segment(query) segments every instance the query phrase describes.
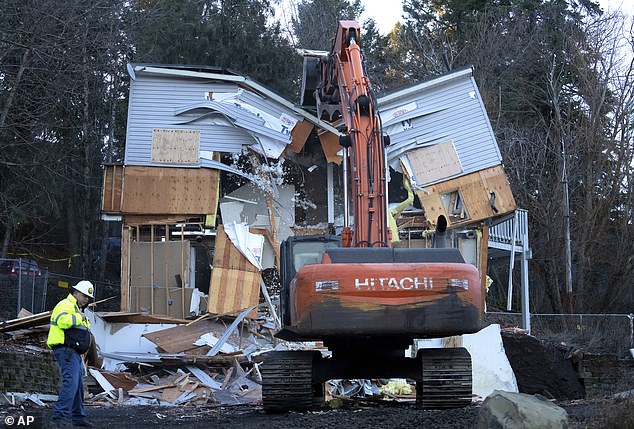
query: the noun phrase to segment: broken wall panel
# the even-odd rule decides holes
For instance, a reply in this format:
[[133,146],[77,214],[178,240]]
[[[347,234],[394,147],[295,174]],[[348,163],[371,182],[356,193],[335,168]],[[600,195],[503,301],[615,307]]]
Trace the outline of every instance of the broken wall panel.
[[265,227],[272,231],[270,206],[274,212],[275,234],[278,240],[282,241],[293,234],[291,227],[296,223],[294,205],[296,189],[293,185],[284,184],[277,187],[278,195],[270,204],[264,191],[255,184],[249,183],[232,192],[221,199],[223,221],[225,224],[245,222],[253,226]]
[[[131,77],[125,152],[125,165],[161,165],[152,159],[152,134],[154,129],[169,129],[200,130],[200,152],[209,151],[228,153],[240,153],[246,147],[250,146],[257,150],[260,146],[254,134],[260,136],[278,132],[262,125],[257,125],[258,117],[248,113],[256,110],[261,117],[269,116],[277,120],[286,120],[285,125],[301,119],[333,132],[337,131],[309,113],[297,108],[283,98],[249,79],[230,73],[219,74],[217,69],[211,67],[191,66],[173,66],[144,64],[129,66],[128,71]],[[212,100],[225,97],[231,94],[239,94],[233,100],[249,107],[240,114],[231,99],[226,103],[219,103]],[[199,158],[199,166],[204,162]]]
[[[439,215],[444,215],[448,220],[449,226],[473,223],[512,212],[517,207],[502,165],[491,168],[435,184],[416,191],[428,219],[435,222]],[[450,212],[457,202],[453,197],[457,195],[461,199],[464,206],[464,215],[455,215]],[[497,211],[492,207],[491,202]]]
[[455,70],[383,96],[378,100],[383,124],[383,132],[390,136],[391,144],[387,147],[388,162],[392,163],[410,150],[415,150],[421,146],[449,140],[453,142],[464,175],[483,170],[501,164],[501,155],[483,103],[473,76],[472,67]]
[[291,143],[286,147],[290,150],[296,153],[300,153],[305,144],[307,139],[314,127],[314,125],[309,122],[305,120],[297,122],[291,132]]
[[190,168],[150,167],[126,166],[124,176],[124,183],[122,212],[134,214],[211,214],[216,212],[219,175],[218,170]]
[[120,213],[122,204],[122,193],[123,185],[124,165],[105,165],[104,170],[102,190],[102,211],[109,213]]
[[339,165],[342,161],[342,156],[337,153],[343,148],[339,143],[339,135],[329,132],[325,132],[318,135],[324,154],[326,158],[327,162],[334,163]]
[[[233,244],[224,231],[223,227],[219,225],[216,237],[213,266],[209,294],[208,312],[216,314],[223,314],[259,305],[260,282],[261,274],[256,266],[250,263],[247,259]],[[257,310],[254,310],[247,315],[252,318],[257,318]]]

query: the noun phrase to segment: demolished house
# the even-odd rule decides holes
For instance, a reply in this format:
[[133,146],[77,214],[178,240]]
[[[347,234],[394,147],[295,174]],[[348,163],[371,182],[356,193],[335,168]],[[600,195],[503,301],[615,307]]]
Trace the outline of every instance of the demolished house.
[[[338,132],[335,127],[287,101],[248,78],[214,68],[174,66],[130,65],[130,100],[124,165],[105,166],[102,209],[107,218],[122,220],[122,267],[121,310],[146,312],[182,318],[207,311],[218,314],[258,306],[263,270],[276,266],[280,242],[291,235],[338,231],[342,228]],[[460,247],[473,247],[472,256],[464,255],[485,274],[487,236],[484,221],[514,212],[515,204],[501,162],[501,156],[470,68],[465,68],[387,95],[378,100],[385,130],[393,142],[388,147],[388,161],[394,176],[404,177],[420,202],[417,210],[411,205],[394,212],[402,246],[425,247],[438,216],[444,215]],[[392,179],[391,188],[403,188],[402,180]],[[458,234],[458,226],[469,226]]]
[[[124,165],[104,166],[102,210],[104,220],[122,222],[120,313],[89,313],[98,346],[91,361],[95,402],[181,405],[214,403],[229,404],[254,402],[261,398],[259,366],[261,353],[274,349],[303,348],[320,349],[321,344],[292,344],[277,340],[273,335],[280,327],[277,308],[279,290],[275,282],[281,242],[291,235],[338,234],[343,226],[340,137],[336,126],[293,104],[247,77],[213,67],[130,64],[128,70],[131,79]],[[436,221],[441,214],[448,220],[451,245],[460,248],[466,261],[478,267],[485,285],[489,221],[512,213],[516,207],[501,162],[501,156],[470,68],[465,68],[389,94],[378,100],[384,131],[392,138],[387,153],[391,176],[390,196],[394,247],[431,247]],[[495,387],[518,391],[507,360],[472,351],[482,340],[464,342],[477,359],[481,376],[474,376],[474,390],[484,397]],[[332,391],[347,395],[353,390],[371,396],[380,387],[362,382],[334,385]],[[381,387],[380,392],[393,398],[415,398],[397,382]],[[484,333],[501,345],[499,329]]]

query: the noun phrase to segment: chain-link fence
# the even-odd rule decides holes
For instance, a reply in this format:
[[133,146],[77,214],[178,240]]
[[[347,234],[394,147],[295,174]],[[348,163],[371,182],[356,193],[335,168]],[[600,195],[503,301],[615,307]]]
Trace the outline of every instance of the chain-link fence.
[[[541,339],[563,343],[569,346],[582,348],[592,352],[602,352],[622,355],[627,354],[629,349],[634,348],[634,314],[530,314],[531,334]],[[497,323],[504,327],[516,327],[521,326],[521,314],[513,313],[489,312],[486,316],[486,320],[491,323]]]
[[0,259],[0,319],[5,319],[15,318],[20,310],[23,308],[33,313],[38,313],[45,310],[48,288],[48,271],[42,269],[38,266],[37,262],[30,259],[18,258],[20,259]]

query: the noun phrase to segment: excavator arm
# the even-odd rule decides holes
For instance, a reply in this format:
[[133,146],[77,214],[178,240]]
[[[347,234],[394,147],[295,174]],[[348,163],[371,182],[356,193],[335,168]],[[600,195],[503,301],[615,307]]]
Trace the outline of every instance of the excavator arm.
[[[340,21],[336,37],[328,59],[321,63],[321,82],[317,91],[317,105],[338,106],[342,121],[344,135],[340,139],[340,143],[344,149],[344,180],[346,188],[344,195],[344,227],[342,238],[344,247],[389,247],[391,242],[388,225],[386,181],[385,144],[381,129],[381,121],[376,108],[376,102],[369,79],[364,68],[364,57],[359,45],[360,37],[360,25],[355,21]],[[348,224],[348,190],[352,191],[352,216],[354,220],[353,229]]]

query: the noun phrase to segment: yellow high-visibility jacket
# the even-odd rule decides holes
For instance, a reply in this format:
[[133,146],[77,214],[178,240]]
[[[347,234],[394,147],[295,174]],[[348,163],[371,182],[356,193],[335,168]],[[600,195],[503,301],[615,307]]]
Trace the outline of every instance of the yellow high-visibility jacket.
[[47,346],[51,348],[57,345],[63,345],[65,339],[63,331],[72,327],[83,326],[90,329],[90,323],[87,319],[84,321],[75,297],[70,293],[66,298],[60,301],[55,307],[52,312],[50,322],[50,327],[47,342]]

